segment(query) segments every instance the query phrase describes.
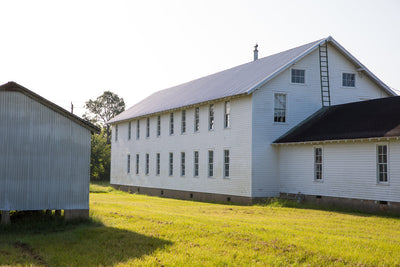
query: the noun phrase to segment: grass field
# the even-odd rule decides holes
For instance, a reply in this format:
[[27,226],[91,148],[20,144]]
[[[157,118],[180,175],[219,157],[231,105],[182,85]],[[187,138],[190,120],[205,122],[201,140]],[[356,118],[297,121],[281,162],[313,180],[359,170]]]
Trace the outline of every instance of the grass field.
[[53,216],[39,215],[33,220],[17,214],[12,215],[13,225],[0,228],[0,265],[96,266],[103,265],[164,266],[264,266],[269,265],[286,266],[291,265],[332,266],[400,266],[400,218],[355,213],[321,210],[300,206],[296,208],[284,206],[288,203],[278,202],[255,206],[243,206],[184,201],[131,194],[113,190],[105,184],[91,185],[90,203],[91,220],[67,223]]

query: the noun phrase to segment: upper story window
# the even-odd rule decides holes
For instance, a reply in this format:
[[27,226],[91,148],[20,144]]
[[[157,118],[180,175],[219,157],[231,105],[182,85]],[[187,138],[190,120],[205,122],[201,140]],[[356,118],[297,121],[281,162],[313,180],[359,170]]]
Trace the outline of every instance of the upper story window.
[[160,136],[161,132],[161,118],[159,115],[157,118],[157,136]]
[[385,145],[377,145],[377,177],[378,183],[388,183],[388,147],[385,143]]
[[181,119],[181,133],[185,133],[186,131],[186,110],[182,110]]
[[323,170],[322,166],[323,162],[322,147],[314,147],[314,177],[315,181],[322,181],[323,177]]
[[279,93],[275,93],[277,94],[274,94],[274,122],[286,122],[286,94]]
[[146,137],[149,137],[150,135],[150,118],[147,118],[146,121]]
[[305,70],[299,69],[291,69],[291,83],[304,84],[305,82]]
[[230,101],[226,101],[225,103],[224,114],[224,126],[225,128],[229,128],[230,126]]
[[194,119],[194,132],[198,132],[199,130],[199,107],[197,107],[195,108]]
[[132,139],[131,138],[131,122],[129,122],[128,125],[128,140]]
[[345,87],[355,87],[355,74],[353,73],[342,73],[342,86]]
[[115,127],[115,141],[118,141],[118,124],[116,124]]
[[214,104],[211,104],[209,107],[209,130],[214,130]]
[[139,139],[140,137],[140,122],[141,121],[137,120],[136,131],[136,139]]
[[173,135],[174,133],[174,114],[172,113],[170,113],[170,126],[169,124],[170,128],[169,131],[170,135]]

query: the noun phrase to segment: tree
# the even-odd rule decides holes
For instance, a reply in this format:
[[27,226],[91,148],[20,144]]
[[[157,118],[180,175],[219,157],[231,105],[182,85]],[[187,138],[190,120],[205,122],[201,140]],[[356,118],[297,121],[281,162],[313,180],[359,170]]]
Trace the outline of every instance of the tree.
[[125,104],[123,98],[119,98],[118,95],[106,90],[104,93],[95,100],[90,100],[85,103],[85,107],[87,110],[83,116],[83,118],[91,122],[101,128],[101,134],[91,136],[91,162],[90,167],[91,179],[98,180],[109,180],[110,176],[111,148],[111,134],[110,127],[107,123],[109,120],[125,110]]
[[116,94],[109,91],[105,91],[104,93],[95,100],[90,100],[85,103],[85,107],[87,110],[83,116],[83,118],[95,124],[101,128],[105,128],[106,132],[105,130],[107,140],[107,144],[111,144],[110,143],[111,134],[110,127],[107,122],[114,117],[125,110],[125,104],[123,98],[121,98]]
[[110,176],[111,147],[107,142],[106,134],[104,127],[100,134],[95,134],[91,136],[91,158],[90,167],[91,179],[98,180],[109,180]]

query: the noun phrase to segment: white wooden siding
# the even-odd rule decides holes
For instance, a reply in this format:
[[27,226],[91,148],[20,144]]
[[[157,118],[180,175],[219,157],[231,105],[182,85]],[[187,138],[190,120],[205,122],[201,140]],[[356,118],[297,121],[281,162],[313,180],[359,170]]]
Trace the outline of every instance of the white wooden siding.
[[[224,107],[225,101],[214,103],[215,130],[209,131],[208,126],[209,105],[200,105],[200,132],[194,133],[194,108],[186,109],[186,133],[181,135],[181,110],[174,111],[174,135],[169,135],[169,112],[161,115],[161,136],[157,138],[157,116],[150,116],[150,138],[145,138],[145,118],[141,119],[140,139],[133,138],[128,141],[128,122],[118,124],[118,141],[112,138],[111,184],[116,184],[189,191],[235,195],[240,196],[251,196],[251,96],[231,99],[231,127],[224,130]],[[230,149],[230,178],[223,178],[223,149]],[[208,150],[214,150],[214,177],[208,178]],[[183,178],[180,174],[180,152],[186,152],[186,174]],[[194,166],[193,161],[194,151],[199,151],[199,177],[193,177]],[[174,154],[174,176],[168,176],[169,158],[170,151]],[[145,175],[145,153],[150,155],[150,170],[149,175]],[[129,152],[131,156],[131,174],[126,173],[126,156]],[[160,153],[160,162],[161,172],[159,176],[156,175],[156,153]],[[140,154],[140,170],[139,175],[135,175],[136,154]],[[133,132],[136,132],[136,120],[132,121]]]
[[[305,84],[295,84],[291,83],[291,68],[289,68],[258,90],[253,93],[252,105],[253,119],[252,155],[253,159],[252,172],[252,197],[270,197],[279,195],[279,185],[278,154],[275,147],[271,146],[272,142],[296,125],[321,108],[321,94],[320,81],[319,58],[318,50],[316,50],[292,66],[292,68],[299,69],[305,69]],[[342,71],[356,72],[355,67],[334,48],[330,45],[328,49],[329,59],[329,70],[331,97],[332,104],[338,104],[359,101],[361,97],[372,99],[387,96],[383,91],[365,76],[356,75],[356,89],[342,87]],[[286,123],[273,123],[274,105],[274,93],[283,93],[287,94],[287,106]]]
[[331,143],[323,144],[323,182],[314,182],[314,154],[312,145],[283,145],[279,146],[279,155],[280,192],[289,193],[299,193],[313,195],[362,199],[400,202],[400,141],[388,141],[389,156],[388,160],[389,168],[389,184],[387,185],[377,183],[376,158],[376,148],[377,142],[364,141],[364,142]]

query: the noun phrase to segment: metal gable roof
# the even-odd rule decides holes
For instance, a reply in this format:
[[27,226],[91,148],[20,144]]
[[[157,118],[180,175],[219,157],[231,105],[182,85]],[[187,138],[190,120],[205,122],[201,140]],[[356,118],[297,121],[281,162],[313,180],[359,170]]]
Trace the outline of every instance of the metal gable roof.
[[250,94],[257,89],[305,56],[317,49],[319,45],[326,41],[332,43],[343,54],[356,65],[361,65],[363,69],[376,83],[390,94],[395,95],[392,90],[375,76],[331,37],[328,37],[288,50],[244,64],[207,76],[179,85],[156,92],[115,117],[108,122],[110,124],[135,118],[183,107],[223,98],[246,94]]
[[35,93],[24,87],[14,82],[9,82],[0,86],[0,92],[3,91],[18,92],[23,94],[31,98],[47,107],[56,112],[66,117],[87,129],[93,133],[100,133],[100,129],[96,126],[89,122],[71,113],[66,110]]

